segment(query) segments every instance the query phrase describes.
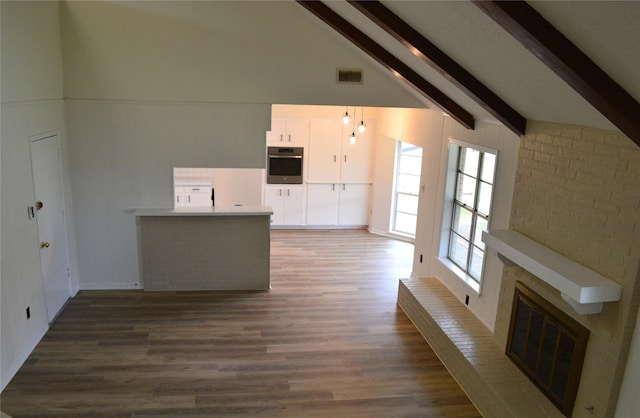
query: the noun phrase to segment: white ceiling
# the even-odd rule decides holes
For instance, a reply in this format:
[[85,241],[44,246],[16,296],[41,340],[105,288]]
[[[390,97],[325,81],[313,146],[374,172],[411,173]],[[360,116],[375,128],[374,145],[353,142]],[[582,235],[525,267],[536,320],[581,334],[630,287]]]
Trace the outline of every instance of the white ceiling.
[[[527,119],[616,129],[611,123],[546,66],[470,1],[383,1],[382,3],[461,65]],[[615,2],[611,1],[545,1],[529,3],[635,98],[640,102],[640,1]],[[414,56],[399,43],[345,1],[331,1],[326,4],[391,52],[479,119],[494,120],[492,116],[439,74]]]

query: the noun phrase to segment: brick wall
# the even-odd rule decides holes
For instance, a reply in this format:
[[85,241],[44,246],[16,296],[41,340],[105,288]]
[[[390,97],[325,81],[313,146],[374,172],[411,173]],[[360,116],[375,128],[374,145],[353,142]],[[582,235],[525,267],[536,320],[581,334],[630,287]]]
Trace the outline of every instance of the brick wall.
[[560,297],[560,293],[518,267],[505,268],[503,273],[495,331],[497,342],[505,347],[515,280],[522,281],[583,324],[591,331],[582,377],[573,417],[613,417],[639,302],[640,250],[640,148],[619,132],[576,126],[562,125],[543,122],[529,122],[526,135],[521,142],[512,207],[511,228],[545,245],[623,286],[622,301],[606,303],[601,314],[582,316],[575,313]]

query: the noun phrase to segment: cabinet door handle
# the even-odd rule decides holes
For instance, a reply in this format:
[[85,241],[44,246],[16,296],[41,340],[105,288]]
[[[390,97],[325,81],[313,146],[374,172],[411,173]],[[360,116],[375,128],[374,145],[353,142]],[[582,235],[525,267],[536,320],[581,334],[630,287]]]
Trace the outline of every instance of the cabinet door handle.
[[190,203],[191,200],[190,199],[191,196],[190,195],[186,196],[188,197],[188,202]]
[[343,191],[347,190],[346,189],[346,185],[344,183],[343,185]]
[[282,196],[282,189],[279,189],[279,196]]
[[283,134],[280,134],[280,141],[283,142]]
[[333,157],[334,162],[337,162],[337,157],[335,154]]
[[289,134],[288,137],[288,141],[291,142],[291,134]]
[[287,189],[287,196],[290,196],[290,189]]
[[335,184],[332,184],[332,191],[335,191]]
[[344,161],[346,164],[347,160],[347,155],[344,155]]

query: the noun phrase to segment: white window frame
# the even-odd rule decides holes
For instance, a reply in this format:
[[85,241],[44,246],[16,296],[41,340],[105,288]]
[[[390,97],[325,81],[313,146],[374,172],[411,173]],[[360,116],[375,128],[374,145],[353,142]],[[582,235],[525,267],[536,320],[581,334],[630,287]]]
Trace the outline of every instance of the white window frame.
[[471,148],[478,151],[495,155],[496,160],[492,182],[492,193],[491,198],[490,213],[488,221],[488,228],[491,228],[493,217],[496,186],[495,182],[499,161],[499,153],[497,150],[449,138],[448,143],[446,172],[444,190],[443,208],[438,256],[439,261],[478,294],[480,295],[487,258],[486,246],[484,253],[481,277],[477,280],[468,274],[461,268],[448,258],[448,254],[450,241],[452,220],[454,212],[454,204],[456,188],[458,163],[458,152],[453,152],[455,147],[462,147]]
[[[399,235],[415,240],[415,230],[413,234],[397,230],[396,229],[396,223],[398,211],[397,207],[398,203],[398,195],[403,194],[413,196],[419,199],[420,190],[414,195],[411,194],[398,192],[398,188],[400,164],[402,144],[405,143],[420,148],[421,148],[424,153],[424,147],[401,140],[396,140],[396,154],[394,170],[394,183],[393,188],[392,213],[390,221],[390,229],[391,233]],[[418,176],[419,181],[421,181],[422,172]],[[417,228],[417,219],[418,215],[416,212],[416,230]],[[422,156],[420,166],[422,167]]]

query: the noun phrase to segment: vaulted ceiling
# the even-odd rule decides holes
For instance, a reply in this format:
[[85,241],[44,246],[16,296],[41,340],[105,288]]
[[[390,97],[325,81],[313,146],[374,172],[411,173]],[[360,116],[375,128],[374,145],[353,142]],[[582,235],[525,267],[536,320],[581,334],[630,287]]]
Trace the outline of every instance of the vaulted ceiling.
[[[595,108],[590,85],[584,88],[585,81],[574,77],[573,88],[556,68],[536,56],[524,44],[531,44],[530,34],[523,44],[484,11],[486,4],[455,1],[383,1],[379,3],[397,16],[401,22],[424,38],[498,98],[494,105],[530,120],[539,120],[621,130],[639,144],[640,140],[636,135],[640,113],[633,117],[640,98],[640,1],[617,2],[613,1],[557,1],[529,2],[533,10],[553,26],[593,62],[595,68],[601,69],[603,77],[612,79],[622,89],[611,94],[611,88],[602,88],[599,94],[612,96],[614,102],[627,104],[618,107],[632,125],[630,129],[624,127],[601,107]],[[499,121],[508,125],[496,110],[480,100],[462,84],[443,71],[427,65],[419,53],[406,47],[395,37],[364,14],[364,8],[346,1],[328,1],[323,4],[372,42],[401,62],[402,68],[419,77],[476,119]],[[439,99],[429,100],[428,96],[417,91],[416,95],[430,107],[445,109]],[[416,83],[412,81],[406,88],[416,92]],[[581,72],[584,65],[574,65],[573,71]],[[403,73],[390,68],[395,75],[405,78]],[[574,52],[569,52],[567,56],[572,59]],[[517,133],[518,126],[510,126]],[[536,54],[544,58],[539,49]]]

